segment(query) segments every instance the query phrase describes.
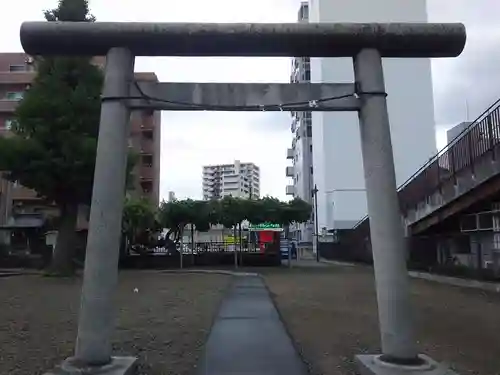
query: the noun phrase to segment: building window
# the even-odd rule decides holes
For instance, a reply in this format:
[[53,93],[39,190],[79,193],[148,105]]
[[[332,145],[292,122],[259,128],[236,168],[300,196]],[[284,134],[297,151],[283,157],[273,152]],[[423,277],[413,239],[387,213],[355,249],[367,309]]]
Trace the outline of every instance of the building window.
[[12,72],[22,72],[26,71],[26,66],[24,65],[10,65],[9,67],[9,71]]
[[21,100],[23,97],[24,92],[7,92],[5,96],[5,99],[10,100]]
[[143,191],[143,193],[148,194],[152,192],[153,188],[153,186],[152,181],[141,181],[141,187]]
[[142,133],[143,138],[147,140],[152,140],[154,136],[152,130],[144,130]]
[[311,143],[309,147],[310,148],[310,152],[313,152],[313,147]]
[[142,163],[143,165],[148,167],[152,167],[153,163],[153,156],[151,155],[142,155]]
[[312,137],[312,126],[310,125],[308,125],[306,129],[307,129],[306,131],[307,137]]
[[313,167],[310,167],[310,173],[313,174]]

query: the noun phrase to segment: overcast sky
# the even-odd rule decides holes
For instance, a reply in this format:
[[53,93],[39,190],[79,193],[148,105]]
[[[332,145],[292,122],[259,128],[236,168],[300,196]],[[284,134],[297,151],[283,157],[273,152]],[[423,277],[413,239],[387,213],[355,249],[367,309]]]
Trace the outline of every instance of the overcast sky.
[[[286,149],[291,145],[290,118],[288,113],[216,113],[212,112],[164,113],[162,117],[162,158],[161,193],[164,198],[171,189],[180,197],[201,197],[201,166],[205,164],[228,163],[235,159],[254,162],[261,167],[262,193],[285,198]],[[498,49],[500,0],[428,0],[430,22],[464,22],[469,34],[466,50],[458,59],[441,59],[433,62],[433,76],[438,146],[445,146],[445,129],[468,118],[472,120],[500,96],[500,47]],[[220,22],[295,22],[300,0],[90,0],[92,12],[99,21]],[[290,74],[290,59],[262,58],[210,58],[139,58],[136,64],[136,71],[154,71],[162,81],[235,82],[287,82]],[[0,13],[0,52],[20,51],[19,28],[22,21],[43,19],[42,10],[55,7],[57,0],[23,0],[8,2],[8,11]],[[421,0],[401,0],[401,7],[407,1]]]

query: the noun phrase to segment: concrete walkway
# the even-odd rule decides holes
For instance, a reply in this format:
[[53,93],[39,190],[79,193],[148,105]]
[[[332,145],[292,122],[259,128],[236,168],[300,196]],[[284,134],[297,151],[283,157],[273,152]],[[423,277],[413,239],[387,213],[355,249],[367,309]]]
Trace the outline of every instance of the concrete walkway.
[[261,278],[257,276],[236,276],[231,289],[223,301],[207,341],[204,354],[200,361],[198,375],[235,375],[239,374],[252,375],[307,375],[307,370],[286,332],[267,290]]

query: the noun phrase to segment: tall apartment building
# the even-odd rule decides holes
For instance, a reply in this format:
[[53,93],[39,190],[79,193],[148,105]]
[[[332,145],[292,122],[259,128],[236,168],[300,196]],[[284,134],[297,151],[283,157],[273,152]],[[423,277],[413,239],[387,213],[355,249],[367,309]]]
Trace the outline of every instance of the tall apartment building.
[[[154,204],[159,204],[160,158],[161,126],[160,111],[138,111],[131,114],[131,131],[129,141],[129,145],[140,157],[133,172],[133,188],[130,193],[149,197]],[[32,58],[22,53],[1,53],[0,58],[0,136],[8,136],[14,120],[13,116],[16,106],[36,74]],[[0,225],[5,224],[12,215],[13,211],[21,213],[38,212],[46,212],[52,208],[50,202],[45,202],[37,196],[36,192],[14,183],[0,179]],[[155,73],[138,73],[134,76],[140,81],[158,81]],[[82,210],[79,220],[79,227],[85,227],[87,223],[85,218],[88,214],[88,208]],[[95,65],[104,66],[105,58],[95,58]]]
[[232,164],[228,164],[208,166],[203,166],[203,178],[202,187],[204,200],[221,199],[226,196],[249,199],[247,198],[256,199],[260,197],[260,171],[259,167],[252,163],[241,163],[238,159]]
[[[292,178],[293,184],[286,186],[286,194],[298,197],[312,204],[313,174],[313,151],[312,128],[312,119],[311,112],[292,112],[291,132],[293,133],[292,147],[287,150],[287,158],[292,160],[292,166],[286,167],[286,176]],[[311,82],[310,57],[294,57],[292,60],[292,71],[290,81],[292,83]],[[299,243],[304,244],[312,243],[313,228],[312,221],[298,225],[294,229],[294,237]],[[309,6],[307,2],[302,2],[298,14],[298,23],[307,23],[309,19]]]
[[[367,213],[366,197],[357,112],[314,112],[312,118],[313,125],[312,130],[314,170],[314,182],[318,188],[318,220],[319,228],[337,229],[350,228]],[[383,59],[383,65],[386,88],[397,183],[399,185],[403,183],[436,153],[433,91],[430,59]],[[401,0],[380,0],[376,1],[356,0],[309,0],[309,23],[322,22],[428,22],[426,0],[417,0],[405,1],[403,6]],[[311,63],[312,82],[332,82],[349,83],[354,82],[352,58],[312,58]]]

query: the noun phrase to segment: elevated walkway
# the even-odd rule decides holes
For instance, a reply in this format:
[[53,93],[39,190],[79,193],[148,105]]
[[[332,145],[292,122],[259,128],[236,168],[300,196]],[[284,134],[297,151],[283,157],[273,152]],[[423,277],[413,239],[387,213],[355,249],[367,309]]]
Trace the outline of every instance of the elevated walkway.
[[423,167],[399,189],[400,204],[409,235],[419,234],[448,218],[463,211],[479,202],[493,198],[500,190],[500,100],[498,100],[466,129]]
[[[421,168],[405,183],[398,190],[398,194],[403,218],[408,236],[423,234],[439,224],[455,215],[459,214],[480,203],[495,200],[500,193],[500,99],[499,99],[433,158]],[[364,217],[354,228],[353,236],[365,239],[369,233],[368,217]]]

